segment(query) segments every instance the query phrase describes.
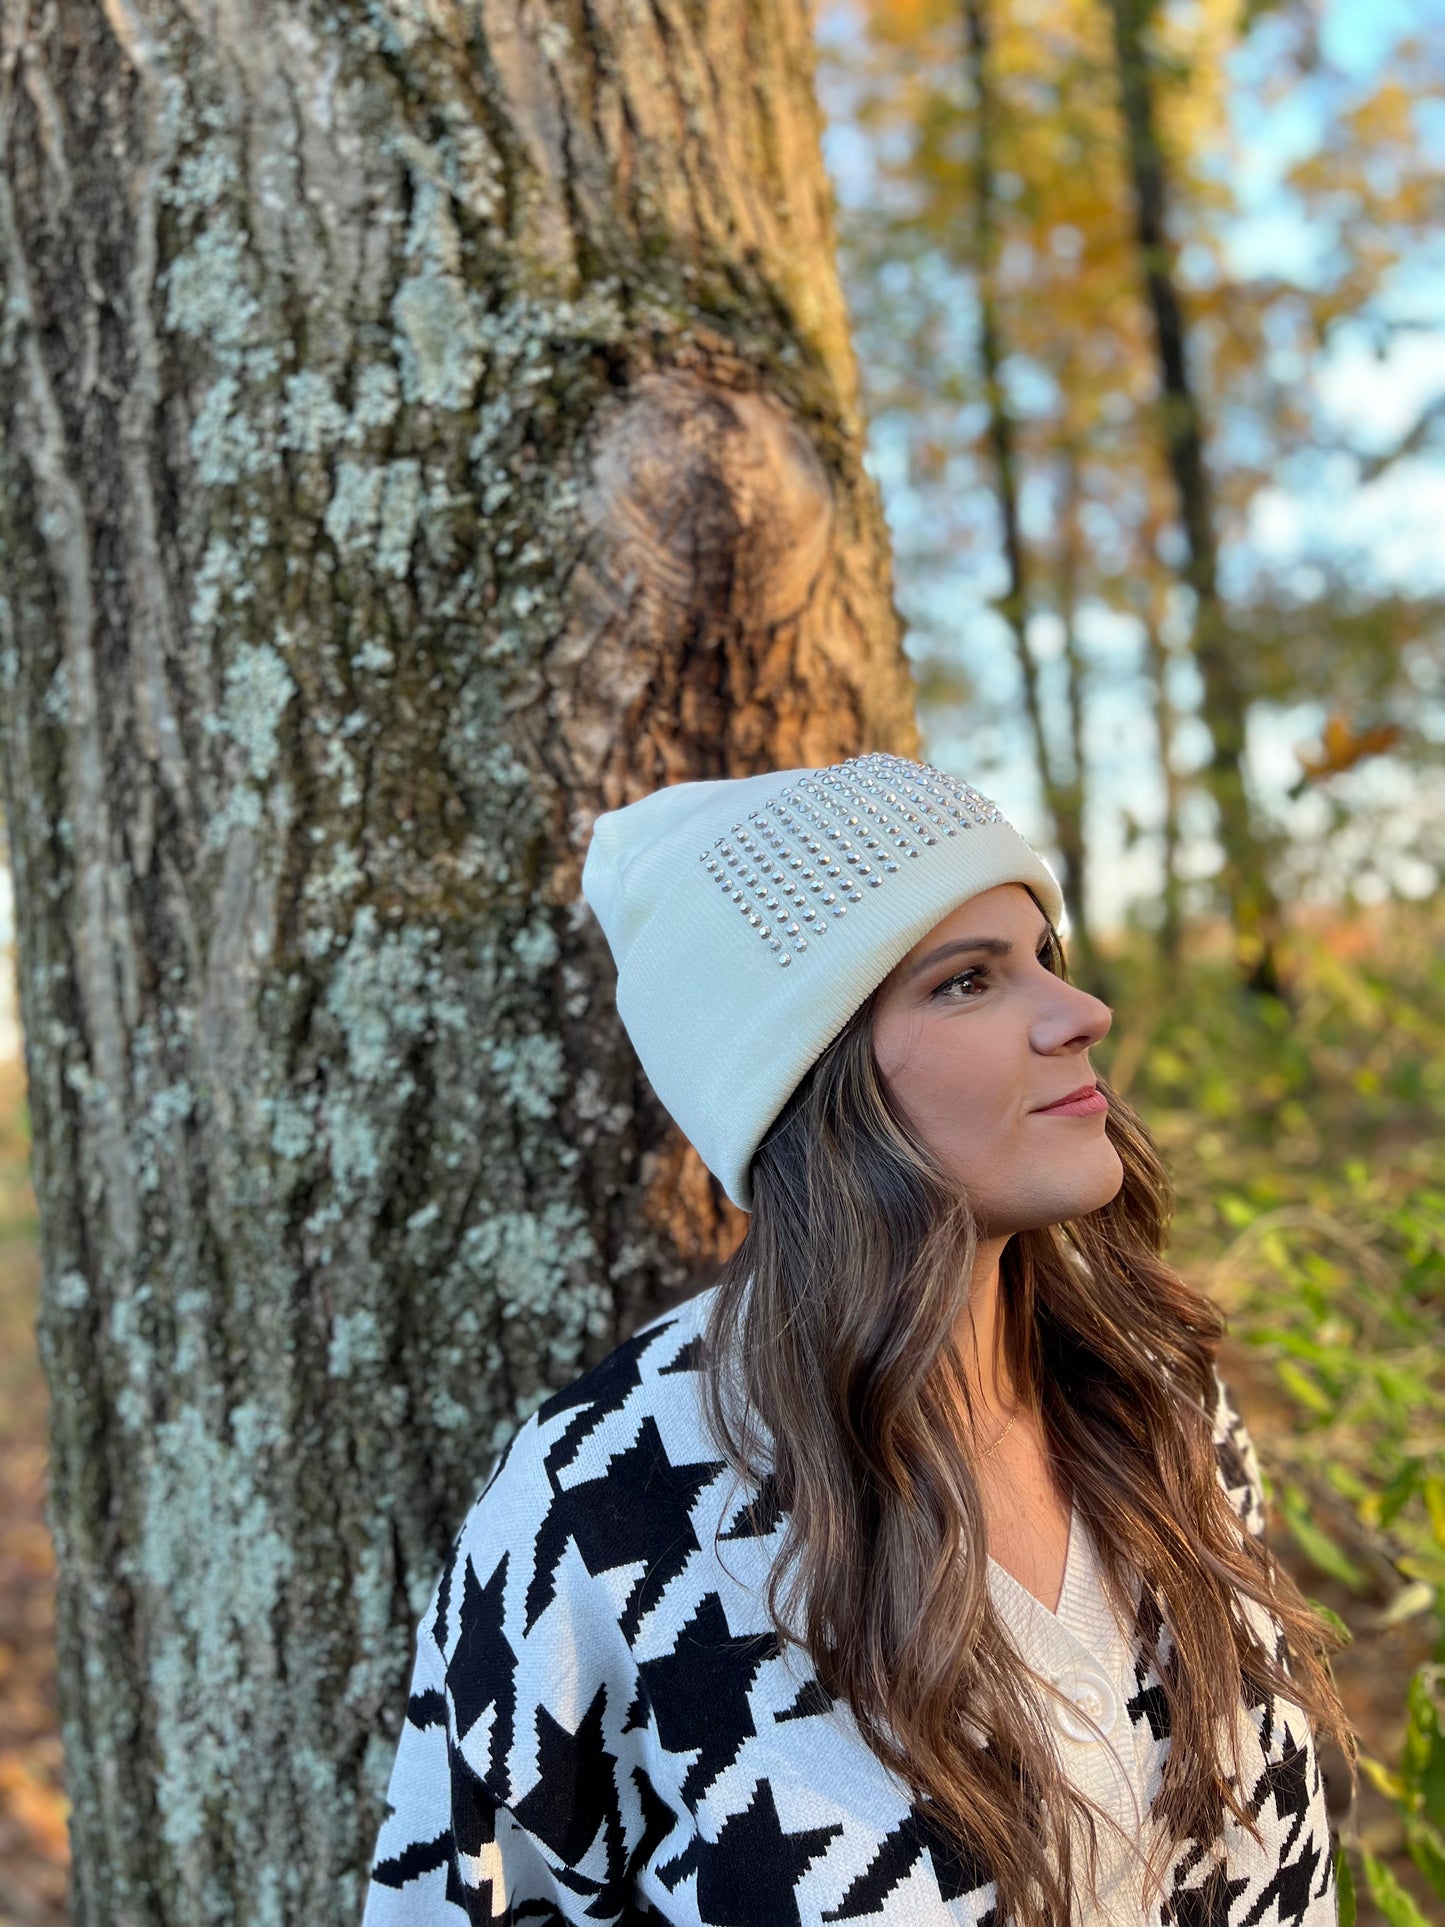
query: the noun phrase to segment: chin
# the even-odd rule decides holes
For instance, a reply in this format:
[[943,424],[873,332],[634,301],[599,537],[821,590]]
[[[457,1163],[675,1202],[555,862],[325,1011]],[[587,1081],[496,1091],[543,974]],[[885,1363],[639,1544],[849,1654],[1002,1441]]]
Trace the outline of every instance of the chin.
[[1031,1204],[999,1215],[1007,1221],[1009,1232],[1052,1225],[1086,1217],[1109,1203],[1118,1195],[1123,1183],[1123,1166],[1112,1146],[1108,1146],[1108,1158],[1101,1157],[1096,1170],[1071,1173],[1075,1181],[1067,1191],[1060,1189],[1051,1197],[1040,1198]]
[[1114,1199],[1122,1189],[1124,1174],[1122,1162],[1112,1144],[1106,1139],[1103,1146],[1107,1156],[1097,1184],[1089,1188],[1089,1198],[1087,1203],[1068,1215],[1079,1216],[1100,1208]]

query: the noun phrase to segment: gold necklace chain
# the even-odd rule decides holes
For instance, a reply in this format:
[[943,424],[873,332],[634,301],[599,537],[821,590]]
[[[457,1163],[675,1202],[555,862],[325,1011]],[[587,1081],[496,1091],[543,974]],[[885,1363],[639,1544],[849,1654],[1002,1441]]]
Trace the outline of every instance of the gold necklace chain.
[[1017,1408],[1003,1430],[991,1445],[981,1454],[978,1462],[981,1463],[991,1456],[1003,1442],[1015,1425],[1018,1415]]

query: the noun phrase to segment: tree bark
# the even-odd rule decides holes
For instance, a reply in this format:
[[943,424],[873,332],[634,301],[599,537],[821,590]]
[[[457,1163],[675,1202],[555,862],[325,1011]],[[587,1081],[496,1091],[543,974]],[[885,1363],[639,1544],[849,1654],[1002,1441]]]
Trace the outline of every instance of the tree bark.
[[[1082,466],[1078,446],[1066,431],[1060,459],[1062,474],[1058,514],[1057,601],[1062,633],[1070,754],[1070,775],[1057,785],[1056,821],[1063,866],[1073,881],[1075,909],[1073,945],[1077,961],[1075,979],[1109,1002],[1110,979],[1094,939],[1088,915],[1088,854],[1085,818],[1087,779],[1084,722],[1085,663],[1078,633],[1077,616],[1084,547],[1079,515],[1083,499]],[[1067,354],[1062,378],[1067,382],[1072,374]]]
[[991,39],[986,0],[963,0],[966,66],[974,105],[974,135],[971,174],[972,244],[977,289],[979,354],[988,419],[988,436],[1008,587],[995,603],[1012,636],[1043,798],[1060,856],[1060,885],[1086,954],[1092,955],[1087,934],[1082,841],[1072,833],[1070,786],[1056,775],[1043,713],[1039,673],[1029,642],[1033,592],[1019,509],[1017,430],[1003,378],[1004,340],[995,280],[999,243],[994,156],[997,105],[990,63]]
[[6,713],[4,760],[44,1283],[39,1337],[51,1391],[51,1517],[59,1557],[58,1650],[77,1927],[354,1920],[401,1717],[415,1620],[494,1451],[538,1402],[709,1271],[742,1226],[650,1096],[614,1016],[607,949],[577,890],[593,816],[665,782],[917,747],[879,500],[862,467],[854,367],[836,275],[805,2],[406,1],[9,0],[0,50],[0,658]]
[[1232,639],[1218,585],[1217,540],[1201,410],[1191,370],[1186,320],[1177,289],[1176,258],[1169,231],[1167,168],[1156,125],[1153,67],[1147,38],[1158,0],[1106,0],[1112,25],[1127,168],[1133,186],[1136,233],[1159,359],[1161,398],[1159,420],[1186,546],[1185,578],[1194,602],[1192,646],[1204,686],[1204,718],[1213,746],[1205,777],[1216,806],[1224,862],[1221,885],[1232,916],[1238,965],[1253,989],[1279,993],[1280,912],[1253,823],[1244,769],[1247,705],[1234,660]]
[[1174,763],[1177,720],[1168,686],[1168,652],[1164,640],[1158,589],[1146,570],[1141,595],[1141,621],[1145,642],[1148,676],[1153,688],[1157,749],[1163,792],[1160,919],[1157,928],[1158,955],[1171,974],[1182,962],[1182,927],[1178,865],[1182,784]]

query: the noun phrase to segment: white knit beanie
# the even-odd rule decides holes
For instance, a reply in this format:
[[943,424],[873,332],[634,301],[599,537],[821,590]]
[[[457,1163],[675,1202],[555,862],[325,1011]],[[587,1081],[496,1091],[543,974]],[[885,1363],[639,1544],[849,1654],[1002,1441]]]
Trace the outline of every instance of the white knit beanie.
[[618,1011],[656,1094],[738,1207],[751,1210],[750,1162],[766,1131],[808,1069],[892,968],[948,913],[984,890],[1009,881],[1030,885],[1055,928],[1062,922],[1063,899],[1053,874],[989,798],[929,765],[871,753],[834,766],[671,785],[597,818],[582,875],[583,894],[600,921],[618,968]]

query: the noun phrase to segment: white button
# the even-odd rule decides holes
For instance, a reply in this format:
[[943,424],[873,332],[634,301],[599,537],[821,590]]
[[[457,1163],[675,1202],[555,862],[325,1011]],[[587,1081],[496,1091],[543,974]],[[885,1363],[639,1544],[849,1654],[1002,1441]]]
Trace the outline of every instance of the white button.
[[1054,1676],[1054,1682],[1067,1697],[1055,1703],[1054,1712],[1057,1725],[1068,1738],[1081,1742],[1095,1742],[1112,1731],[1117,1718],[1118,1704],[1111,1684],[1099,1668],[1086,1664],[1080,1664]]

